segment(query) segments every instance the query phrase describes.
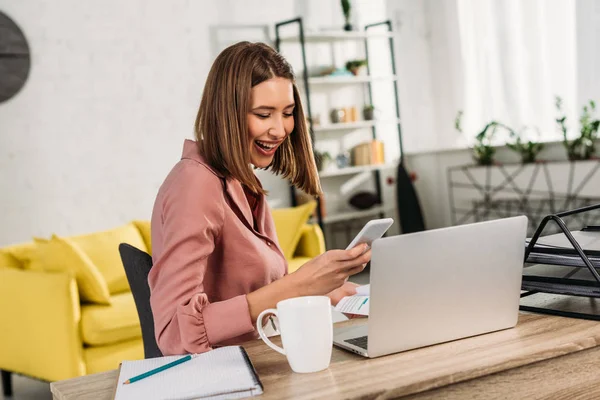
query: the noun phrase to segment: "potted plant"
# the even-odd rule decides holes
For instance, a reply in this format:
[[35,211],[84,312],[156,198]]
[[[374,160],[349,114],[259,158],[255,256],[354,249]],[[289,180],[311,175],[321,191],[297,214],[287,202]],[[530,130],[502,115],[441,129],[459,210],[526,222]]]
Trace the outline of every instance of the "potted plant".
[[345,21],[344,30],[347,31],[352,31],[353,27],[350,22],[351,14],[351,5],[350,0],[341,0],[341,5],[344,16]]
[[[522,133],[517,133],[513,130],[508,127],[503,125],[505,129],[509,130],[510,137],[515,141],[512,143],[507,143],[507,147],[516,152],[521,156],[522,163],[531,163],[535,162],[538,154],[543,150],[544,146],[542,143],[538,143],[531,140],[525,141],[523,140],[523,133],[529,128],[525,127],[521,132]],[[539,136],[539,130],[538,133]]]
[[329,164],[333,159],[330,153],[328,152],[321,152],[317,150],[314,151],[315,160],[318,171],[322,171],[327,168]]
[[[567,152],[568,160],[588,160],[595,154],[595,142],[597,138],[600,125],[600,120],[594,119],[592,115],[595,111],[595,102],[591,99],[586,106],[584,104],[580,120],[580,136],[572,140],[568,140],[567,136],[566,115],[563,115],[556,119],[556,121],[562,131],[563,139],[563,144]],[[562,99],[557,96],[555,100],[556,107],[559,112],[562,112]]]
[[363,114],[364,120],[373,120],[374,118],[375,107],[371,104],[368,104],[364,106],[363,110]]
[[346,63],[346,69],[356,76],[361,72],[362,68],[364,68],[367,64],[367,60],[365,59],[358,59],[356,60],[351,60]]
[[[473,147],[473,158],[478,165],[483,165],[488,166],[494,164],[494,157],[496,149],[492,146],[491,141],[495,134],[498,127],[506,127],[506,126],[495,121],[491,121],[484,127],[482,131],[475,136],[476,142]],[[463,112],[459,111],[455,119],[455,128],[458,132],[463,133],[461,123]]]

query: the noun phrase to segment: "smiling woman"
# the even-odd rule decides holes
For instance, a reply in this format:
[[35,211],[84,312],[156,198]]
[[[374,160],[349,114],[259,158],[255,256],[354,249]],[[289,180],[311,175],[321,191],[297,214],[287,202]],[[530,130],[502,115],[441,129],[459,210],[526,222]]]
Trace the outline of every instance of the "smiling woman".
[[[213,167],[226,176],[232,176],[256,193],[264,193],[249,165],[253,165],[259,168],[268,168],[290,180],[292,184],[312,195],[320,195],[320,187],[309,134],[299,94],[291,66],[280,54],[266,44],[241,42],[226,49],[217,57],[208,76],[196,121],[195,130],[199,151]],[[244,143],[250,147],[249,153]]]
[[355,284],[345,282],[349,276],[362,271],[371,256],[362,245],[350,250],[331,250],[309,261],[293,273],[288,274],[286,258],[279,245],[272,216],[262,187],[252,167],[269,169],[289,179],[292,184],[313,196],[321,193],[309,132],[291,67],[280,54],[266,44],[241,42],[226,49],[217,57],[208,76],[195,124],[196,141],[185,141],[181,162],[177,163],[160,188],[153,211],[151,227],[154,266],[149,275],[152,309],[159,348],[165,355],[204,352],[216,345],[234,344],[257,337],[255,325],[259,314],[285,298],[312,295],[328,295],[334,305],[345,295],[355,294]]
[[255,86],[252,90],[251,111],[248,115],[248,128],[250,143],[250,158],[253,165],[260,168],[267,168],[272,162],[277,149],[294,129],[294,111],[295,107],[292,82],[288,79],[277,77],[263,82]]

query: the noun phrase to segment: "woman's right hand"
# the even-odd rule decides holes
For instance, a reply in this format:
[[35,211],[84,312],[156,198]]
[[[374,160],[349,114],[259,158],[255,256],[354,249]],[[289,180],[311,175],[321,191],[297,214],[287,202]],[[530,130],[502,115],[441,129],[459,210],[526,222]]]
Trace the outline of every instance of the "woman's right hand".
[[292,274],[304,295],[324,295],[342,286],[348,277],[360,272],[365,268],[366,264],[371,259],[371,250],[367,244],[361,244],[349,250],[330,250],[306,263],[300,268]]

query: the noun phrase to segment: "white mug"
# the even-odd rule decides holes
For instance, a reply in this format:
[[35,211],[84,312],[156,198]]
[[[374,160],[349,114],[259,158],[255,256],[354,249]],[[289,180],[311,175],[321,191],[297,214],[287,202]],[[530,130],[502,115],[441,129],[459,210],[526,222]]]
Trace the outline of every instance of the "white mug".
[[[257,320],[257,329],[262,340],[271,348],[286,356],[293,371],[299,373],[307,373],[320,371],[328,368],[331,359],[333,340],[333,329],[330,297],[322,296],[306,296],[284,300],[277,303],[277,309],[267,309],[260,314]],[[278,317],[283,348],[272,343],[264,333],[261,322],[267,314],[274,314]]]

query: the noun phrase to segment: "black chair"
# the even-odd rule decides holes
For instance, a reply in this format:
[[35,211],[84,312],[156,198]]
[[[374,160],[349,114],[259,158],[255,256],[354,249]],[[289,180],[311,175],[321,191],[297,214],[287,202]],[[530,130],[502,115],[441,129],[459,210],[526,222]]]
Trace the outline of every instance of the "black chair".
[[150,358],[161,357],[162,354],[157,345],[155,336],[153,316],[150,304],[150,291],[148,283],[148,275],[152,266],[152,259],[149,254],[135,247],[122,242],[119,246],[119,251],[130,287],[134,298],[141,326],[144,348],[145,358]]

